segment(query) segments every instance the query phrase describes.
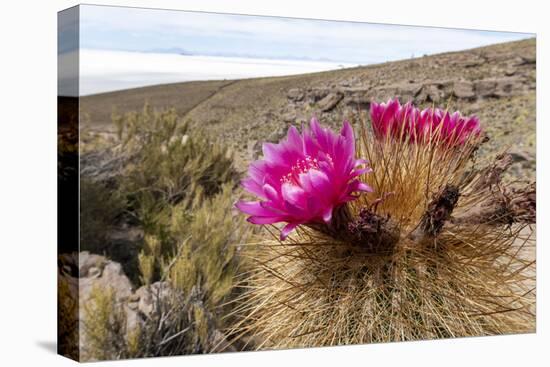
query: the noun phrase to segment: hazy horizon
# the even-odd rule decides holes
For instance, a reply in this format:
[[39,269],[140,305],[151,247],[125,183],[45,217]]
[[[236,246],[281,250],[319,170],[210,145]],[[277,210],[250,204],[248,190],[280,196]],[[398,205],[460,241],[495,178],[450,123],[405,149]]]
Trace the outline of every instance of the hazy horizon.
[[[80,47],[80,75],[72,75],[60,67],[60,94],[85,95],[151,85],[200,80],[212,80],[289,75],[331,70],[358,65],[369,65],[452,51],[456,51],[533,37],[534,34],[350,22],[193,12],[170,10],[80,5],[79,23],[60,23],[59,50],[60,65],[64,65]],[[64,88],[80,77],[80,91]],[[71,36],[77,29],[80,42],[75,42]]]
[[216,80],[232,80],[258,77],[294,75],[322,71],[334,70],[338,68],[356,66],[353,64],[339,64],[332,62],[321,62],[294,60],[284,60],[192,55],[182,55],[162,53],[153,53],[84,49],[80,53],[80,96],[88,95],[140,87],[179,82]]

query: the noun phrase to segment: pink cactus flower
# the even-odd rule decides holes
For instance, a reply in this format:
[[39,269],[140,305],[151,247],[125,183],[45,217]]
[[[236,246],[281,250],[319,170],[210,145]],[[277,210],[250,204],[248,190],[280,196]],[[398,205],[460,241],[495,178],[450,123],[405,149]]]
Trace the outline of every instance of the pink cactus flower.
[[277,144],[263,143],[263,159],[250,164],[247,178],[242,181],[242,186],[249,192],[259,197],[261,201],[240,201],[235,205],[239,210],[249,215],[248,221],[255,224],[269,224],[283,222],[287,223],[279,235],[282,241],[299,225],[313,223],[330,223],[334,209],[358,197],[353,193],[372,191],[371,187],[360,181],[359,176],[370,171],[365,160],[355,158],[355,143],[353,131],[349,122],[345,121],[339,135],[322,127],[314,117],[309,128],[304,128],[301,135],[295,127],[290,128],[286,139]]
[[444,142],[450,146],[464,145],[471,137],[476,137],[480,135],[481,131],[479,120],[476,116],[464,117],[458,111],[453,113],[437,108],[428,108],[421,111],[409,102],[402,106],[397,99],[391,99],[386,103],[372,103],[370,110],[371,119],[374,132],[377,138],[384,138],[388,136],[392,137],[393,139],[414,142],[425,142],[436,139]]

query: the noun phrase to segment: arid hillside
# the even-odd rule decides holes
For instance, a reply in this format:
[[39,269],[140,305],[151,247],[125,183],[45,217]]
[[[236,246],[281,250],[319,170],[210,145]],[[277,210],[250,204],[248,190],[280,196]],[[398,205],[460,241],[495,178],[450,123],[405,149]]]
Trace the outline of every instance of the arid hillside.
[[[88,361],[258,349],[268,345],[273,335],[288,326],[273,347],[310,346],[532,332],[535,324],[535,237],[536,197],[535,182],[536,45],[534,39],[369,66],[296,76],[169,84],[94,95],[75,100],[60,98],[59,175],[63,193],[72,188],[75,200],[59,207],[72,214],[79,208],[78,223],[61,222],[76,230],[60,240],[58,264],[60,291],[60,352]],[[252,225],[235,208],[235,202],[246,194],[239,184],[250,161],[262,156],[262,142],[282,140],[291,125],[299,126],[315,115],[324,126],[339,128],[347,118],[358,133],[360,124],[370,124],[370,103],[396,97],[423,107],[432,105],[477,115],[489,140],[466,151],[450,149],[438,157],[418,145],[399,144],[397,149],[362,150],[376,141],[366,134],[358,142],[359,155],[379,164],[374,170],[385,178],[367,181],[381,197],[358,196],[356,217],[342,216],[344,225],[303,238],[287,253],[284,242],[272,244],[271,228]],[[268,269],[272,260],[279,261],[278,269],[292,272],[292,283]],[[286,294],[287,290],[326,290],[328,293]],[[263,284],[253,283],[263,268],[269,270]],[[303,232],[327,229],[312,221]],[[248,295],[249,289],[267,290],[265,300],[253,293]],[[266,260],[247,252],[256,245]],[[63,243],[79,243],[78,255]],[[299,333],[305,314],[313,320]],[[263,307],[266,318],[255,319],[256,311]],[[314,312],[308,311],[321,300],[329,300]],[[303,254],[291,252],[305,240]],[[506,149],[510,154],[483,163]],[[456,204],[463,193],[468,205]],[[281,310],[290,301],[303,303]],[[449,233],[442,232],[443,225],[451,225]],[[312,338],[292,344],[307,334]],[[442,245],[427,247],[437,239]],[[287,284],[309,285],[288,288]],[[391,254],[391,268],[385,260]]]
[[412,101],[421,107],[433,104],[459,110],[465,114],[478,114],[483,127],[491,139],[484,149],[493,153],[508,148],[516,162],[511,171],[519,177],[530,178],[534,176],[535,138],[536,40],[529,40],[500,44],[475,49],[361,67],[296,76],[223,81],[190,82],[141,88],[84,97],[81,102],[84,132],[90,132],[83,142],[99,133],[104,136],[115,129],[110,119],[113,111],[120,113],[141,109],[146,101],[154,108],[174,107],[183,120],[189,120],[193,126],[221,139],[237,153],[238,162],[242,163],[258,157],[261,153],[261,140],[277,141],[284,135],[289,125],[299,125],[315,115],[324,123],[337,127],[345,117],[355,124],[366,117],[371,100],[385,100],[396,95],[403,101]]

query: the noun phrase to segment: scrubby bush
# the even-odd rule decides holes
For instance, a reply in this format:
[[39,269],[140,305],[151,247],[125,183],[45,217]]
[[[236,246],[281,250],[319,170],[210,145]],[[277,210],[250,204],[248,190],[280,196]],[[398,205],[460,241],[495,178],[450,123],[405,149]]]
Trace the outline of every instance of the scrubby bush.
[[[146,235],[144,249],[139,258],[142,279],[154,295],[154,310],[131,330],[128,325],[123,302],[116,302],[113,290],[93,290],[90,303],[85,308],[86,359],[110,359],[161,356],[197,353],[205,353],[227,348],[228,343],[221,332],[227,325],[222,318],[228,311],[223,305],[232,297],[236,296],[234,285],[236,273],[239,267],[238,244],[244,242],[249,232],[242,219],[231,214],[233,199],[231,185],[225,185],[220,193],[205,201],[197,208],[191,212],[184,211],[179,205],[173,208],[169,233],[179,242],[175,253],[160,253],[160,242],[154,236]],[[168,284],[170,290],[166,296],[154,293],[160,285]],[[157,268],[158,273],[153,273],[153,263]],[[150,286],[154,281],[157,287]]]
[[107,237],[108,233],[115,227],[116,220],[125,210],[125,199],[121,192],[107,187],[104,183],[84,178],[80,182],[80,247],[82,251],[90,251],[96,253],[103,254],[107,249],[108,242]]
[[127,332],[127,325],[125,312],[120,303],[117,303],[115,292],[113,288],[105,288],[94,287],[91,291],[89,303],[85,304],[83,308],[85,337],[82,341],[83,358],[87,360],[99,360],[128,358],[132,357],[129,352],[130,350],[126,336]]
[[191,199],[198,194],[210,196],[220,191],[223,183],[236,181],[237,176],[232,164],[232,158],[224,147],[219,144],[210,141],[198,131],[190,132],[188,122],[179,123],[175,110],[153,111],[147,104],[141,113],[131,113],[124,116],[114,116],[124,152],[130,155],[132,163],[127,168],[123,182],[123,189],[134,201],[133,205],[176,204]]
[[[126,163],[117,180],[116,193],[109,194],[95,186],[85,187],[88,196],[99,205],[102,201],[117,202],[114,198],[124,198],[125,211],[132,225],[138,226],[144,233],[136,259],[139,274],[130,277],[138,280],[151,290],[160,284],[167,284],[171,288],[170,297],[156,297],[154,311],[131,330],[121,317],[124,305],[114,301],[113,295],[108,293],[93,293],[85,330],[89,338],[90,359],[100,359],[157,356],[212,352],[225,339],[219,331],[224,328],[223,316],[227,310],[222,306],[235,294],[234,279],[240,263],[238,245],[246,240],[250,228],[244,225],[244,219],[232,213],[238,177],[230,154],[223,146],[209,140],[199,132],[190,130],[187,123],[180,123],[174,110],[154,111],[146,105],[143,112],[113,117],[118,128],[119,144],[114,150],[125,156]],[[94,203],[90,203],[86,219],[96,216],[103,219],[112,218],[113,212],[96,213]],[[89,220],[90,234],[98,227],[106,228],[104,222]]]
[[203,300],[208,308],[212,311],[229,295],[233,287],[234,278],[238,269],[239,263],[237,256],[238,249],[237,245],[243,243],[249,234],[249,230],[242,217],[235,217],[232,213],[233,200],[231,186],[226,184],[221,193],[212,198],[207,200],[195,211],[190,219],[181,208],[175,208],[172,220],[171,232],[181,241],[178,256],[172,258],[174,262],[165,268],[164,274],[172,283],[176,287],[186,293],[191,292],[193,288],[200,290],[203,295]]

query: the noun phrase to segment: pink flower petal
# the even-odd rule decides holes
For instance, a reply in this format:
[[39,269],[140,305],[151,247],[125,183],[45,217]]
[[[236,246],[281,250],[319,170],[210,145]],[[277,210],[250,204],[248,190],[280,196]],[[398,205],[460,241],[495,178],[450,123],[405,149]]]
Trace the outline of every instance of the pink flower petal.
[[294,206],[300,208],[306,208],[307,204],[307,200],[306,193],[302,188],[292,184],[288,183],[284,183],[281,188],[281,193],[284,200]]
[[322,216],[324,222],[328,224],[331,221],[332,217],[333,208],[331,207],[327,207],[323,213]]
[[250,178],[246,178],[241,181],[241,183],[242,187],[246,189],[248,191],[262,198],[265,198],[264,190],[262,188],[257,182]]
[[298,226],[298,223],[288,223],[281,231],[280,236],[280,240],[283,241],[287,238],[290,233]]
[[481,129],[479,125],[479,120],[474,116],[467,118],[462,116],[459,111],[451,112],[437,108],[428,108],[421,111],[409,102],[402,106],[397,99],[391,99],[386,103],[371,103],[370,113],[373,130],[376,137],[380,139],[385,139],[389,137],[396,140],[404,140],[413,143],[425,143],[430,141],[439,140],[451,146],[463,144],[468,140],[470,136],[479,136]]
[[300,152],[303,152],[303,140],[296,127],[292,126],[289,129],[288,136],[287,138],[290,145],[296,150]]
[[268,199],[268,200],[275,201],[279,200],[279,195],[277,191],[271,185],[267,184],[265,184],[262,188],[265,195],[264,197]]
[[234,205],[241,211],[247,214],[254,216],[263,216],[261,217],[269,216],[273,216],[273,212],[261,206],[260,202],[239,201],[239,202]]
[[[357,198],[357,191],[371,191],[369,186],[361,182],[357,179],[370,171],[366,161],[355,157],[355,143],[353,131],[350,123],[345,120],[339,134],[323,127],[313,117],[308,127],[303,127],[301,135],[295,127],[290,127],[286,139],[276,144],[267,142],[263,144],[264,159],[251,163],[247,178],[241,182],[246,191],[260,198],[260,201],[252,202],[241,201],[235,205],[242,212],[249,215],[248,221],[255,224],[287,223],[281,233],[282,240],[301,223],[330,223],[334,208]],[[385,111],[386,106],[382,105],[377,109],[381,112]],[[393,121],[393,115],[388,121]]]
[[268,217],[254,216],[250,216],[252,217],[247,218],[247,221],[253,224],[261,225],[268,224],[272,224],[280,222],[283,218],[278,216]]

